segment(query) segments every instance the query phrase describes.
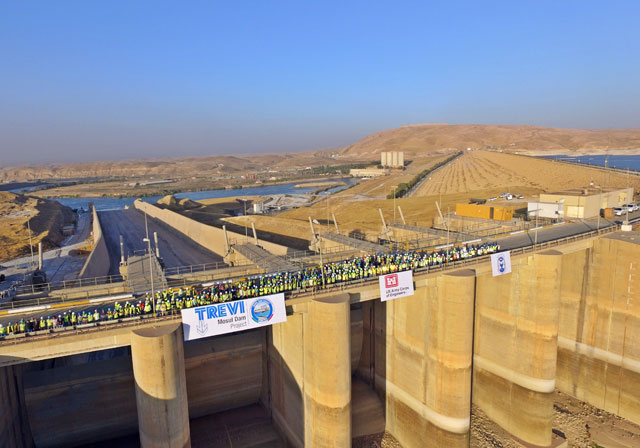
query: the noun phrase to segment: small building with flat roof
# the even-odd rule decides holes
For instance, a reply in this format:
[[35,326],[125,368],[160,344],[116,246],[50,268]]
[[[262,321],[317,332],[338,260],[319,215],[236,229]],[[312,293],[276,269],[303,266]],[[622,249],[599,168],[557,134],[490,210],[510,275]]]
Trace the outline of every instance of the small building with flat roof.
[[541,203],[564,203],[564,217],[584,219],[598,216],[601,209],[618,207],[626,203],[632,202],[633,196],[633,187],[623,188],[603,187],[599,188],[595,187],[580,189],[571,189],[550,193],[541,193],[539,199]]

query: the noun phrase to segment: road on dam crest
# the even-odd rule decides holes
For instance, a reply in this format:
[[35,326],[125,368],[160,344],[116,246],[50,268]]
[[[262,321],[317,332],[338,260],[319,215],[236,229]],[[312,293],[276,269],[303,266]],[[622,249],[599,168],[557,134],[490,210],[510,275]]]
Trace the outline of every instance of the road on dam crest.
[[[120,234],[123,238],[125,257],[131,255],[135,252],[140,253],[148,249],[147,243],[142,240],[146,237],[145,218],[144,214],[132,208],[124,210],[115,210],[98,212],[103,232],[110,256],[110,274],[114,275],[119,273],[118,269],[120,260]],[[152,248],[154,247],[153,238],[153,232],[157,232],[160,255],[164,261],[165,268],[203,264],[223,261],[221,257],[187,238],[158,224],[149,216],[148,221],[149,236],[152,241]]]

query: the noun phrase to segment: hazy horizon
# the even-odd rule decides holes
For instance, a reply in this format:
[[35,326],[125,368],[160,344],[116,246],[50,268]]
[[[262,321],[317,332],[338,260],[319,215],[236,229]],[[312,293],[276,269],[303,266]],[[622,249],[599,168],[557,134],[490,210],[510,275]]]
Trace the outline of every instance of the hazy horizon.
[[343,2],[312,4],[289,2],[243,4],[180,3],[148,1],[99,3],[74,1],[55,2],[9,2],[0,6],[0,53],[2,57],[0,108],[0,166],[17,165],[309,151],[347,146],[370,134],[403,125],[436,122],[542,126],[579,129],[636,128],[640,127],[640,59],[640,30],[635,23],[640,7],[636,2],[610,2],[605,5],[577,2],[538,2],[531,4],[461,2],[454,4]]

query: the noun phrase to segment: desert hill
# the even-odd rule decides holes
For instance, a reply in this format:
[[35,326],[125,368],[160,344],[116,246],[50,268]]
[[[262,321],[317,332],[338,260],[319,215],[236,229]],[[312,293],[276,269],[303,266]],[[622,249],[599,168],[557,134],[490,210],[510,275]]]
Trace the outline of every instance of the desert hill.
[[342,150],[340,154],[345,157],[355,157],[376,154],[385,151],[404,151],[409,158],[419,155],[431,155],[435,153],[469,148],[478,149],[500,149],[505,151],[532,154],[550,154],[557,153],[566,154],[586,152],[605,153],[608,147],[610,153],[633,150],[640,153],[640,129],[598,130],[561,129],[529,126],[483,125],[418,124],[382,131],[366,137]]
[[316,166],[336,163],[325,150],[295,154],[263,154],[259,155],[195,157],[166,159],[88,162],[83,163],[39,165],[12,167],[0,167],[0,182],[31,181],[35,180],[124,177],[145,177],[149,176],[164,177],[173,177],[196,176],[203,173],[210,175],[235,172],[257,171],[275,168],[303,168],[307,166]]
[[72,224],[75,216],[71,209],[57,202],[26,195],[19,195],[7,192],[0,192],[0,262],[9,259],[30,253],[29,246],[28,220],[31,229],[32,243],[37,251],[38,242],[42,242],[45,250],[57,246],[64,239],[62,228],[66,225]]

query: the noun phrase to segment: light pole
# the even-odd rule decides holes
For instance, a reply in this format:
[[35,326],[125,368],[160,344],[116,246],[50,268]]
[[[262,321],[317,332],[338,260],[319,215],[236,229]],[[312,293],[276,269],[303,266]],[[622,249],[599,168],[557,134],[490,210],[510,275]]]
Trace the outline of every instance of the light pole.
[[534,210],[535,212],[535,219],[536,217],[535,224],[534,244],[534,250],[537,246],[538,232],[538,219],[539,213],[542,209],[540,208],[538,208]]
[[327,232],[328,234],[330,229],[329,224],[329,192],[324,192],[324,193],[326,197],[326,220],[327,228]]
[[154,289],[153,267],[152,262],[151,242],[149,238],[145,238],[142,240],[148,244],[148,248],[149,266],[150,270],[151,292],[151,297],[154,315],[154,317],[157,317],[156,308]]
[[602,192],[602,187],[600,186],[598,186],[599,192],[598,198],[599,198],[598,210],[597,217],[597,230],[599,233],[600,221],[600,211],[602,207],[602,196],[601,198]]
[[393,185],[395,186],[392,186],[393,190],[393,209],[394,213],[393,218],[393,223],[395,226],[396,220],[396,193],[397,185]]
[[245,232],[245,243],[247,239],[248,241],[248,236],[247,217],[247,212],[246,205],[247,199],[242,199],[244,206],[244,214]]
[[32,240],[32,235],[30,227],[30,219],[29,217],[28,222],[29,240],[30,244],[31,260],[31,268],[32,270],[35,263],[34,262],[34,258]]

